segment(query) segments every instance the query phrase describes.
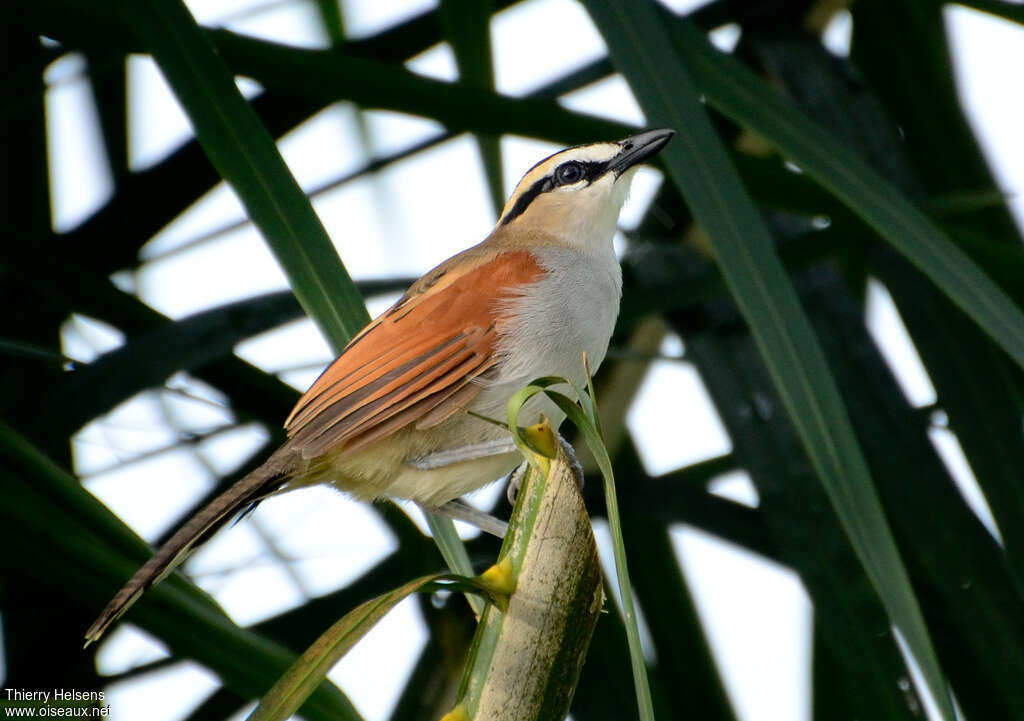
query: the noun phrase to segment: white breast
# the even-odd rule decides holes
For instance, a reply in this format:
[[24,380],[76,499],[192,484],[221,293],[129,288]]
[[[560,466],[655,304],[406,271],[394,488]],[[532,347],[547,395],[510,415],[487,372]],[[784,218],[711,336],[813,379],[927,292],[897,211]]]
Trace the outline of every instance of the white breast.
[[507,330],[497,347],[501,358],[499,376],[478,397],[480,411],[504,419],[504,405],[511,394],[537,377],[552,375],[568,378],[580,387],[585,381],[582,354],[586,351],[591,370],[595,373],[605,356],[618,313],[621,293],[621,270],[609,246],[606,251],[596,254],[563,247],[545,247],[532,251],[546,272],[543,277],[506,303]]

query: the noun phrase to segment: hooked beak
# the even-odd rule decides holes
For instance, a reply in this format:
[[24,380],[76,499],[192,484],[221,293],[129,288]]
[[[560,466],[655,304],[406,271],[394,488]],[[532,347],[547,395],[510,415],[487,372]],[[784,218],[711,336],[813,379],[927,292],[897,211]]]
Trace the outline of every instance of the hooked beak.
[[615,173],[616,178],[633,166],[642,162],[658,153],[671,139],[675,135],[675,131],[668,129],[658,129],[644,132],[619,141],[621,152],[608,163],[607,170]]

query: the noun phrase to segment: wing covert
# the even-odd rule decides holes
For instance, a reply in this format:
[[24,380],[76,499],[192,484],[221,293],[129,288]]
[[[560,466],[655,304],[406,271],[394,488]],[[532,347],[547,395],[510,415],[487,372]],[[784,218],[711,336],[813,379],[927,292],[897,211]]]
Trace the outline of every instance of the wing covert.
[[422,420],[424,427],[435,425],[472,399],[481,387],[472,383],[494,367],[496,342],[502,322],[497,301],[538,278],[543,271],[529,251],[506,252],[481,262],[459,262],[461,255],[437,268],[410,288],[405,296],[358,335],[305,393],[284,424],[291,443],[309,459],[331,451],[354,450],[386,436],[407,425]]

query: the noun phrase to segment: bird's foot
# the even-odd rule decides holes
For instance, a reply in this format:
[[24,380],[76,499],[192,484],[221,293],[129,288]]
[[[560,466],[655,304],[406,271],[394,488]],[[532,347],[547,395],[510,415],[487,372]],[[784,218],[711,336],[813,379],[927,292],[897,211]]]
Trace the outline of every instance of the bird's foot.
[[529,465],[527,461],[523,461],[510,475],[508,485],[506,489],[506,496],[510,505],[514,507],[518,493],[525,479],[525,475]]
[[[584,474],[582,466],[573,447],[560,433],[556,433],[559,444],[567,457],[570,469],[577,480],[578,486],[582,491],[584,484]],[[510,504],[514,506],[519,491],[525,479],[525,474],[529,464],[525,461],[512,472],[506,494]]]
[[570,468],[577,481],[578,488],[581,492],[585,484],[584,470],[573,447],[561,434],[557,434],[560,445],[565,452],[569,463]]

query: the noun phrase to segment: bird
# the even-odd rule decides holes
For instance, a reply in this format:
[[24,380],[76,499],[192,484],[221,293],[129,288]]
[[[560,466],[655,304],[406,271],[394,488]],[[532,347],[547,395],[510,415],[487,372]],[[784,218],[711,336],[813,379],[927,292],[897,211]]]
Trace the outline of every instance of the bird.
[[[171,573],[189,553],[229,521],[271,495],[315,484],[328,484],[357,499],[369,501],[384,497],[410,500],[429,510],[443,508],[459,497],[509,474],[523,461],[507,429],[484,418],[503,418],[509,396],[539,376],[560,376],[581,387],[585,381],[583,353],[595,372],[607,351],[619,309],[623,276],[612,245],[619,215],[638,165],[658,153],[675,134],[672,130],[656,128],[615,142],[597,142],[564,149],[538,162],[526,172],[507,201],[492,232],[482,242],[455,255],[414,282],[401,298],[354,337],[299,400],[284,424],[288,440],[261,465],[196,513],[129,579],[86,632],[86,646],[95,641],[149,588]],[[541,394],[522,407],[523,422],[536,422],[544,414],[558,422],[564,416]]]

